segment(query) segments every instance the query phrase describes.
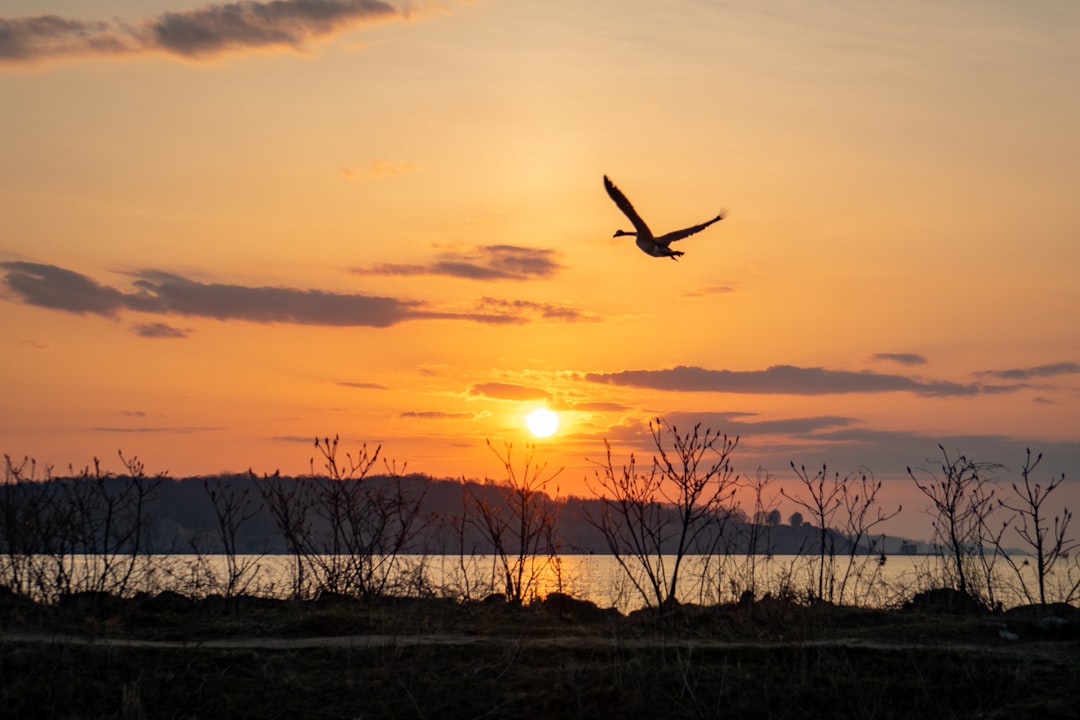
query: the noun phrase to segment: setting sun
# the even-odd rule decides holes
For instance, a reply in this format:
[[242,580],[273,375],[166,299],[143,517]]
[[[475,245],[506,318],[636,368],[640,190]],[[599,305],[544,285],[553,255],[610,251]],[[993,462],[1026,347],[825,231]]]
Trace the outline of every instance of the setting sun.
[[541,407],[529,413],[526,418],[526,424],[530,432],[535,436],[539,438],[549,437],[556,432],[559,426],[559,418],[556,413],[544,407]]

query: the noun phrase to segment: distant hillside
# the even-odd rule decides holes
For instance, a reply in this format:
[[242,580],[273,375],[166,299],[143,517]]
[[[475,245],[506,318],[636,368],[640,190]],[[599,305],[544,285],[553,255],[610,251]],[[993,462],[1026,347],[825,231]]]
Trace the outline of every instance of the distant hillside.
[[[160,553],[217,553],[223,550],[215,508],[207,492],[207,486],[223,497],[232,497],[245,519],[237,536],[236,551],[243,553],[287,553],[285,538],[264,499],[269,488],[294,489],[329,480],[302,479],[282,477],[262,478],[248,474],[229,475],[160,480],[147,499],[146,512],[149,522],[150,551]],[[372,476],[361,481],[374,489],[400,487],[405,497],[421,500],[418,516],[421,528],[408,552],[437,554],[486,554],[492,549],[474,523],[461,523],[467,495],[481,499],[499,512],[506,512],[497,484],[434,479],[414,473],[403,477]],[[767,524],[754,526],[741,511],[734,512],[716,524],[723,529],[704,539],[717,552],[744,554],[753,549],[755,553],[783,555],[818,552],[820,531],[811,525]],[[603,535],[589,520],[601,516],[602,502],[594,498],[559,498],[555,537],[563,553],[607,554],[609,550]],[[887,536],[876,546],[889,554],[923,552],[928,547],[902,538]],[[853,543],[841,533],[828,531],[827,544],[836,554],[848,554]],[[33,492],[40,493],[39,502],[63,495],[40,484],[35,488],[22,488],[25,502]],[[0,488],[4,502],[12,501],[13,486]],[[111,477],[107,482],[120,489],[126,479]],[[316,526],[322,521],[317,512],[309,511]],[[68,479],[51,481],[62,485],[79,481]],[[295,511],[304,503],[297,495]]]

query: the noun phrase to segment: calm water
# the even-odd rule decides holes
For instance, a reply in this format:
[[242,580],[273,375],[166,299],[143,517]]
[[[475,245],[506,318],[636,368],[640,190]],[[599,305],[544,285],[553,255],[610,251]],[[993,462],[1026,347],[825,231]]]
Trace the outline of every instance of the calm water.
[[[706,604],[736,601],[744,591],[752,590],[755,596],[786,594],[802,599],[817,595],[820,581],[825,599],[867,607],[894,607],[921,590],[945,584],[945,569],[940,558],[933,556],[888,556],[882,564],[878,556],[842,557],[826,563],[823,574],[818,558],[806,556],[739,556],[686,557],[681,567],[677,597],[683,602]],[[532,561],[523,570],[525,598],[542,597],[557,590],[626,612],[645,606],[646,600],[634,580],[649,592],[649,602],[656,603],[643,572],[633,563],[625,570],[614,557],[603,555],[565,555],[548,562]],[[388,591],[402,595],[432,594],[442,596],[477,599],[505,589],[504,574],[495,556],[432,556],[400,556],[388,578]],[[228,562],[226,556],[158,555],[142,558],[124,589],[125,593],[171,590],[197,596],[227,592]],[[240,577],[232,592],[286,598],[294,592],[297,577],[293,557],[277,555],[257,556],[238,556],[233,575]],[[983,568],[972,567],[976,589],[1008,607],[1026,602],[1016,572],[999,558],[988,575]],[[99,558],[67,557],[65,571],[72,579],[72,589],[104,589],[115,593],[116,585],[94,585],[105,574]],[[1075,558],[1059,568],[1048,588],[1048,600],[1075,599],[1080,566]],[[37,572],[46,591],[25,587],[39,597],[48,596],[55,572],[55,560],[36,555]],[[301,596],[314,596],[319,586],[309,568],[300,587]],[[10,584],[12,568],[9,557],[0,559],[0,584]],[[1033,572],[1029,566],[1022,568],[1029,588],[1034,594]],[[674,557],[665,557],[665,576],[669,576]],[[21,569],[21,577],[28,577],[27,568]]]

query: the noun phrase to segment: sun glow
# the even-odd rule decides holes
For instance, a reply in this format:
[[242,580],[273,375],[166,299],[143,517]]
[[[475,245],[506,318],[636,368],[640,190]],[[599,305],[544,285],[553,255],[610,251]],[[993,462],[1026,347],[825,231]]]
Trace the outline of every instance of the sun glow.
[[535,437],[542,438],[548,437],[555,433],[559,426],[559,418],[556,413],[544,407],[533,410],[526,417],[526,424],[529,430]]

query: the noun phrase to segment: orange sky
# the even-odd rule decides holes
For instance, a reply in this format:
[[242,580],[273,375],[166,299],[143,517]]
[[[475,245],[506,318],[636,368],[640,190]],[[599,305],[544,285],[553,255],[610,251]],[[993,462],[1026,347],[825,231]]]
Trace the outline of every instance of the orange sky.
[[[1079,221],[1075,206],[1080,179],[1080,7],[1072,2],[859,3],[435,2],[401,6],[373,0],[218,4],[180,0],[77,2],[73,0],[0,0],[0,353],[0,450],[64,468],[123,451],[175,476],[231,470],[306,472],[313,436],[340,434],[347,446],[381,444],[387,457],[434,476],[498,476],[502,469],[484,442],[527,444],[523,415],[542,403],[561,413],[562,429],[536,447],[565,491],[580,492],[606,437],[619,453],[648,453],[647,419],[659,415],[685,429],[698,421],[743,438],[735,469],[790,479],[789,461],[847,472],[863,464],[884,480],[914,527],[921,505],[903,468],[938,456],[937,445],[1018,469],[1026,446],[1045,453],[1045,474],[1080,471]],[[657,232],[703,222],[726,206],[728,219],[680,243],[681,262],[648,257],[613,231],[630,226],[602,189],[602,175],[611,175]],[[1061,498],[1080,498],[1071,478]]]

